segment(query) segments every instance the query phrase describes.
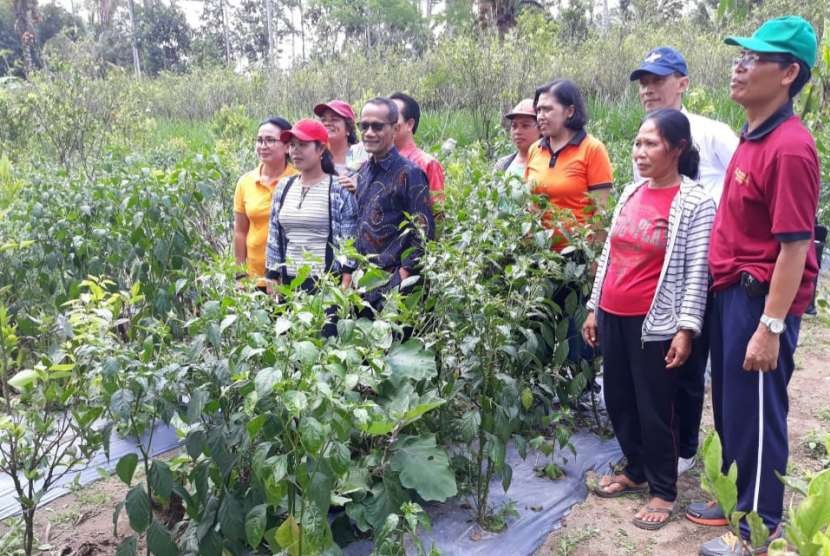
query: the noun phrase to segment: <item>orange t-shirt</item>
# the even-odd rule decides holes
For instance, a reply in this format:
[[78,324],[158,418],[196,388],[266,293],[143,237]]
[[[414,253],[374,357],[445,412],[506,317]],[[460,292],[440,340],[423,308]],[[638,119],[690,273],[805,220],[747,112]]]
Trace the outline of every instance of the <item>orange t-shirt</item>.
[[[534,194],[546,196],[554,206],[571,211],[577,223],[584,223],[592,214],[589,192],[610,188],[613,181],[613,174],[610,160],[605,147],[599,140],[581,130],[564,146],[554,153],[551,149],[546,138],[542,138],[530,147],[525,172],[525,179]],[[543,214],[543,224],[548,228],[555,228],[550,211]]]

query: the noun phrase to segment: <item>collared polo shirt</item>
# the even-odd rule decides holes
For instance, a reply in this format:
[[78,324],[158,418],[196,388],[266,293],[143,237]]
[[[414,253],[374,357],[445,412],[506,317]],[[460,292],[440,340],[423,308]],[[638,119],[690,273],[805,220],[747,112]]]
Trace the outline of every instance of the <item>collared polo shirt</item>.
[[[737,149],[727,170],[722,200],[716,216],[711,236],[710,255],[710,273],[713,278],[712,290],[721,291],[739,282],[741,273],[745,271],[758,280],[769,283],[780,251],[780,243],[813,238],[819,195],[820,179],[818,158],[814,140],[799,118],[793,114],[792,103],[788,102],[751,133],[745,125]],[[813,284],[818,268],[815,250],[810,248],[800,286],[788,314],[792,316],[802,316],[812,296]]]
[[417,147],[414,141],[410,141],[399,150],[401,155],[417,165],[426,175],[432,201],[443,201],[445,180],[444,170],[440,162],[430,155]]
[[[543,138],[533,144],[529,150],[525,171],[525,179],[534,194],[546,196],[554,206],[570,211],[578,224],[585,223],[591,215],[593,205],[587,193],[610,188],[614,179],[610,160],[605,147],[599,140],[581,130],[566,144],[555,152],[551,149],[548,138]],[[547,211],[542,218],[544,226],[550,229],[557,228],[562,224],[553,221],[554,215]],[[560,249],[568,243],[560,232],[553,239],[554,248]],[[569,223],[563,223],[565,228],[569,227]]]
[[234,212],[245,215],[249,221],[249,228],[246,239],[247,257],[247,270],[249,274],[259,277],[265,276],[265,252],[268,236],[273,192],[279,179],[297,174],[297,170],[292,165],[287,165],[282,175],[278,178],[267,182],[261,178],[261,166],[243,175],[237,182],[234,197]]
[[[730,127],[725,123],[696,114],[687,112],[685,108],[681,108],[681,112],[686,116],[689,122],[692,139],[699,152],[700,157],[698,182],[708,191],[717,205],[719,204],[723,189],[723,185],[727,167],[738,145],[738,137]],[[634,182],[643,181],[634,162]]]

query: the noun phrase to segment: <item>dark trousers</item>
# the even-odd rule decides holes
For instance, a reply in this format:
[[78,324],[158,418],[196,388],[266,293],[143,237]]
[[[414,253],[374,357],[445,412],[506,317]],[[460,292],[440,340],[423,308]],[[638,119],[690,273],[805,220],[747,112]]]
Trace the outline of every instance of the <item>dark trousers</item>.
[[641,337],[644,317],[620,317],[597,309],[598,333],[603,357],[604,377],[603,389],[606,406],[617,438],[628,462],[623,473],[635,483],[648,482],[651,495],[667,501],[674,501],[677,494],[677,451],[674,428],[674,402],[679,377],[686,369],[666,369],[665,358],[670,345],[670,341],[642,342]]
[[[738,510],[744,512],[757,511],[771,532],[778,526],[782,518],[784,486],[774,473],[786,474],[788,455],[787,421],[788,407],[787,386],[794,369],[794,357],[800,326],[800,317],[787,317],[785,331],[780,337],[780,349],[777,369],[765,373],[745,371],[742,367],[748,344],[759,323],[765,300],[763,296],[751,297],[742,286],[736,285],[714,295],[711,313],[711,340],[712,392],[715,426],[723,445],[724,467],[728,468],[733,461],[737,464]],[[748,538],[750,528],[743,522],[742,533]]]
[[691,355],[684,366],[685,370],[679,375],[675,403],[675,430],[679,457],[690,458],[696,455],[699,444],[699,432],[703,408],[705,392],[705,375],[710,349],[710,337],[708,309],[700,335],[694,339]]

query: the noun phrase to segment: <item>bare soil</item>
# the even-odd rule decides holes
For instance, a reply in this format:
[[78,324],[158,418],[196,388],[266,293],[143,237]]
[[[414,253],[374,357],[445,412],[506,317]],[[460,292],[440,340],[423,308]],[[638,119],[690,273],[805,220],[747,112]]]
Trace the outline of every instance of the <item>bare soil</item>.
[[[606,500],[590,494],[584,503],[575,506],[564,522],[562,528],[551,534],[536,554],[564,556],[620,556],[624,555],[685,556],[696,555],[700,544],[725,532],[726,528],[701,527],[683,518],[686,507],[690,501],[707,499],[700,489],[700,461],[698,466],[680,478],[675,514],[667,525],[658,531],[645,531],[634,526],[631,522],[634,515],[647,501],[647,496],[635,495]],[[814,444],[830,432],[830,312],[820,310],[819,316],[803,320],[796,357],[796,370],[789,385],[790,407],[788,422],[790,453],[789,474],[801,476],[808,472],[821,470],[821,454]],[[713,429],[711,399],[707,392],[700,438]],[[789,505],[792,495],[789,491],[785,496],[785,505]],[[597,477],[589,477],[587,481],[595,481]]]

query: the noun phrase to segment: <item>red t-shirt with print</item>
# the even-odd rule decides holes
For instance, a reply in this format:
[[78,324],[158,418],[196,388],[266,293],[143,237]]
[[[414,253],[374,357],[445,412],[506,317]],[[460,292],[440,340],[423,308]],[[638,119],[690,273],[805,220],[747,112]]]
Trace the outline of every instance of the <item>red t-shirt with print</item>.
[[[751,134],[744,133],[727,170],[722,199],[713,225],[710,248],[710,273],[713,279],[712,290],[721,291],[739,282],[741,273],[746,271],[759,281],[770,283],[782,242],[813,239],[820,184],[818,158],[813,138],[797,116],[785,107]],[[788,314],[801,317],[810,301],[818,268],[815,250],[811,246],[798,290]]]
[[644,183],[627,201],[614,221],[610,233],[609,262],[600,297],[599,306],[603,311],[620,316],[643,316],[647,314],[656,291],[666,252],[668,233],[668,220],[672,202],[679,190],[679,184],[666,188],[652,188]]

